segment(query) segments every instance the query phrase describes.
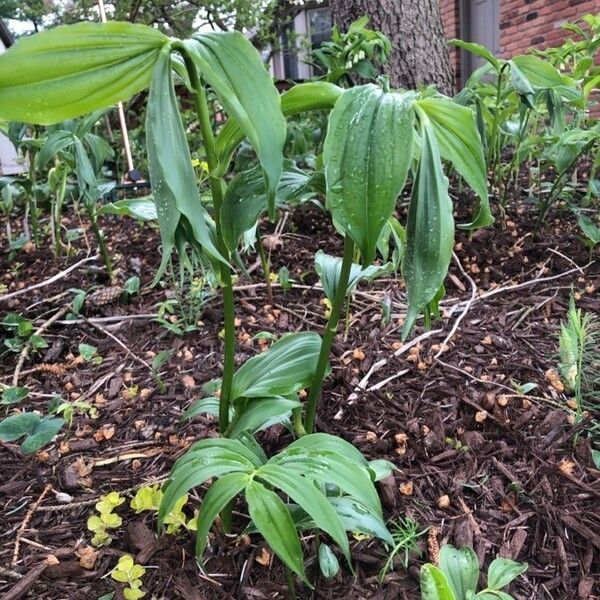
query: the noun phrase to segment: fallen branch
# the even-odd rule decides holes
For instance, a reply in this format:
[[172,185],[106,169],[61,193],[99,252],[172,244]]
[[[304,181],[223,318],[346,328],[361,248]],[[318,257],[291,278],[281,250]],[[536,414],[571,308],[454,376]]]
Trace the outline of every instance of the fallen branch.
[[11,565],[13,567],[17,564],[20,545],[22,536],[30,522],[36,510],[43,501],[47,494],[52,488],[52,484],[47,484],[38,498],[30,508],[27,513],[17,532]]
[[68,268],[60,272],[48,279],[37,284],[6,294],[0,296],[0,302],[5,301],[18,296],[29,293],[34,290],[47,286],[63,278],[87,262],[96,261],[99,257],[97,254],[96,256],[84,258]]

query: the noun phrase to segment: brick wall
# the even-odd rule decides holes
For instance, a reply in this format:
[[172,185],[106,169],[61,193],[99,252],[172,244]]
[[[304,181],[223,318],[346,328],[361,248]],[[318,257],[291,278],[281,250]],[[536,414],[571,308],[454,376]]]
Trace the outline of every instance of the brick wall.
[[[500,12],[501,48],[502,56],[506,58],[526,52],[530,47],[543,48],[560,45],[569,32],[561,28],[562,23],[576,20],[586,14],[600,12],[600,0],[500,0]],[[448,38],[461,37],[460,16],[460,0],[439,0],[445,32]],[[460,52],[456,49],[451,49],[451,61],[456,74],[456,80],[460,83]]]
[[536,47],[542,49],[553,46],[558,46],[569,33],[560,27],[563,22],[574,21],[588,13],[596,13],[600,11],[600,0],[501,0],[500,9],[501,44],[503,56],[508,57],[525,52],[530,47]]

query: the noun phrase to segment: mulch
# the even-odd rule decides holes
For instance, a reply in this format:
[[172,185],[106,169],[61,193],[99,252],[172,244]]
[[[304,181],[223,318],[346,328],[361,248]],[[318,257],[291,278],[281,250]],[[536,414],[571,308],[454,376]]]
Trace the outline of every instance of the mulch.
[[[438,331],[398,357],[404,290],[401,283],[391,279],[360,287],[353,301],[347,329],[340,328],[318,418],[317,429],[345,437],[369,457],[391,459],[399,470],[379,487],[388,520],[411,517],[426,531],[404,569],[401,559],[380,584],[378,575],[387,557],[383,548],[372,540],[352,538],[355,576],[346,567],[330,581],[317,577],[315,592],[298,585],[299,598],[418,600],[418,570],[438,544],[470,545],[485,565],[498,555],[529,563],[529,570],[509,588],[515,599],[600,599],[600,472],[594,468],[587,430],[598,411],[575,425],[568,409],[569,396],[555,387],[547,370],[557,368],[558,333],[572,290],[584,310],[600,314],[600,266],[591,259],[569,212],[556,212],[547,224],[537,223],[529,205],[515,203],[504,222],[471,235],[458,233],[456,253],[464,272],[453,263]],[[216,528],[201,572],[195,561],[191,534],[156,537],[156,522],[147,514],[136,515],[125,502],[118,510],[124,522],[90,567],[82,567],[81,551],[93,537],[85,525],[99,496],[115,489],[129,498],[138,486],[165,479],[174,460],[196,439],[216,435],[215,420],[203,416],[181,425],[180,415],[200,392],[200,386],[221,373],[221,309],[217,298],[206,304],[198,330],[178,337],[151,318],[129,319],[131,315],[154,314],[157,304],[172,297],[168,286],[149,288],[159,261],[157,229],[110,217],[103,220],[117,263],[119,281],[138,274],[143,290],[126,303],[118,296],[105,305],[84,307],[86,321],[52,326],[45,335],[49,348],[27,359],[19,382],[34,391],[23,407],[45,411],[52,394],[87,401],[98,410],[98,419],[79,413],[51,444],[33,456],[22,455],[17,444],[0,443],[0,599],[94,599],[111,592],[122,599],[122,590],[107,576],[123,553],[132,553],[146,568],[142,586],[152,598],[199,600],[217,598],[270,599],[287,598],[283,571],[258,536],[225,535]],[[298,285],[287,291],[275,286],[274,306],[267,306],[258,268],[251,281],[240,279],[237,295],[238,364],[262,349],[256,334],[323,329],[326,309],[312,269],[314,251],[340,252],[340,241],[317,208],[305,206],[292,213],[282,238],[272,239],[274,271],[285,265]],[[40,325],[72,298],[69,289],[93,290],[109,284],[98,262],[90,262],[53,284],[1,304],[0,313],[18,312]],[[85,243],[77,241],[70,257],[57,260],[46,249],[1,256],[1,282],[11,291],[40,282],[85,256]],[[172,359],[161,369],[162,386],[143,364],[165,349],[173,349]],[[282,428],[271,428],[260,439],[270,454],[290,441]],[[73,361],[79,343],[95,345],[103,361],[98,365]],[[0,381],[11,381],[18,356],[3,353],[0,366]],[[478,294],[442,353],[441,345],[472,296],[472,282]],[[382,322],[380,302],[385,295],[393,302],[391,323]],[[308,570],[315,573],[313,537],[305,540]],[[236,506],[236,534],[244,527],[244,505]],[[359,386],[374,364],[384,360],[365,385]],[[537,386],[524,396],[518,386],[531,383]],[[196,491],[189,504],[198,506],[203,490]],[[37,370],[41,362],[61,368]]]

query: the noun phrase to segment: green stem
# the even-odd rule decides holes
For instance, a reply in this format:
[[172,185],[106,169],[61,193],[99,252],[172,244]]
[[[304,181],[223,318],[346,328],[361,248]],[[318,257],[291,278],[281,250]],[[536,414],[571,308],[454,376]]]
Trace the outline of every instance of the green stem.
[[35,190],[37,176],[35,166],[35,158],[36,154],[34,150],[30,150],[29,155],[29,179],[31,188],[28,200],[30,217],[33,235],[33,240],[36,248],[40,248],[40,229],[39,225],[37,201]]
[[265,279],[268,305],[273,306],[273,294],[271,282],[271,274],[270,261],[265,251],[264,245],[262,241],[262,237],[258,228],[257,229],[256,245]]
[[86,201],[84,201],[85,209],[91,224],[91,228],[97,242],[102,260],[106,268],[108,276],[112,279],[113,271],[112,263],[104,236],[98,226],[97,217],[94,206]]
[[[216,150],[214,133],[212,127],[206,93],[195,65],[183,48],[183,56],[190,79],[191,86],[194,94],[195,104],[205,148],[207,162],[209,170],[209,181],[213,202],[217,244],[218,250],[228,263],[230,260],[230,254],[223,237],[220,217],[224,194],[224,180],[213,175],[217,170],[219,166],[218,156]],[[233,287],[231,271],[228,264],[220,263],[220,272],[223,294],[224,320],[224,364],[220,397],[219,414],[219,429],[222,435],[227,431],[229,424],[229,411],[233,379],[235,368],[235,309]]]
[[313,432],[316,413],[328,364],[331,347],[336,334],[340,317],[347,295],[347,290],[353,258],[354,244],[351,238],[347,234],[344,241],[344,250],[341,271],[336,294],[333,302],[330,316],[324,333],[312,386],[309,393],[306,405],[305,429],[308,434]]
[[289,567],[285,566],[285,576],[289,594],[289,600],[296,600],[295,584],[292,571]]
[[53,209],[53,220],[52,218],[54,234],[54,253],[56,257],[60,256],[62,252],[61,233],[61,228],[62,206],[63,205],[66,192],[67,177],[68,173],[65,167],[62,177],[55,199],[55,203]]

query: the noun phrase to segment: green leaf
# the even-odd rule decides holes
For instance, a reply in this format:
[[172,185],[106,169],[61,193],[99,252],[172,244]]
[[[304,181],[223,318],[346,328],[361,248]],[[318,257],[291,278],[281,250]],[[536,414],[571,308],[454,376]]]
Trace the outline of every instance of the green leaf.
[[189,56],[195,64],[202,78],[213,88],[229,115],[234,118],[250,141],[256,152],[268,183],[269,212],[273,217],[275,208],[275,194],[282,171],[283,157],[283,147],[286,135],[286,124],[282,114],[280,96],[258,52],[241,32],[227,33],[199,33],[183,43]]
[[206,221],[207,214],[201,203],[187,140],[174,90],[171,73],[169,51],[161,53],[156,63],[150,87],[146,121],[148,164],[162,240],[162,260],[156,278],[160,276],[166,267],[176,242],[176,235],[181,220],[185,218],[191,226],[195,239],[210,256],[219,260],[224,260],[216,248]]
[[209,397],[196,400],[188,407],[179,420],[189,420],[200,414],[207,414],[215,417],[219,417],[219,398],[215,397]]
[[499,590],[506,586],[518,576],[527,571],[528,567],[527,563],[521,563],[511,560],[503,558],[496,558],[489,566],[487,578],[487,587],[493,590]]
[[158,219],[157,209],[152,195],[133,199],[125,199],[103,205],[98,211],[98,215],[112,214],[122,216],[126,216],[143,221],[154,221]]
[[288,470],[323,484],[329,484],[334,485],[372,510],[378,515],[382,515],[381,505],[373,483],[366,468],[347,459],[332,451],[321,449],[309,451],[297,447],[293,449],[291,446],[269,460],[269,464],[274,464],[284,467]]
[[450,545],[444,545],[441,549],[439,563],[440,568],[446,577],[451,588],[456,598],[460,599],[465,598],[468,592],[476,592],[479,578],[479,563],[476,555],[472,549],[468,547],[464,547],[459,550]]
[[600,451],[598,450],[592,450],[591,453],[593,462],[596,469],[600,469]]
[[443,172],[439,151],[433,128],[429,119],[426,115],[420,113],[422,146],[420,159],[409,208],[407,224],[407,245],[403,269],[407,289],[408,309],[403,332],[403,338],[407,337],[413,327],[419,313],[433,301],[444,282],[452,256],[454,237],[454,224],[452,204],[448,192],[448,181]]
[[312,381],[321,345],[321,339],[319,335],[314,333],[299,333],[287,335],[272,346],[269,350],[249,359],[234,375],[231,397],[232,402],[241,397],[252,398],[260,398],[278,396],[286,396],[299,391],[309,385]]
[[84,361],[88,362],[93,359],[97,352],[97,347],[85,343],[81,343],[78,347],[78,351],[80,356],[82,357]]
[[238,419],[233,420],[231,428],[227,432],[228,437],[237,438],[242,432],[248,432],[253,433],[262,429],[270,424],[274,419],[284,417],[290,414],[293,409],[301,407],[302,403],[298,401],[280,397],[272,397],[274,398],[253,399],[248,405]]
[[383,228],[392,215],[396,201],[405,184],[412,157],[413,129],[414,113],[413,109],[414,93],[385,92],[374,84],[347,89],[336,104],[330,116],[328,131],[324,146],[324,157],[328,207],[338,227],[354,240],[361,252],[364,265],[370,265],[375,257],[377,242]]
[[[256,224],[259,218],[267,209],[267,190],[262,169],[258,166],[250,170],[237,174],[227,187],[221,211],[221,220],[224,239],[230,251],[235,251],[240,240],[246,231],[251,230]],[[282,175],[277,188],[276,201],[277,205],[301,199],[307,191],[312,180],[311,175],[299,169],[290,160],[285,160]]]
[[422,600],[464,600],[463,597],[456,597],[453,593],[451,588],[443,572],[432,564],[426,564],[421,567],[420,578],[421,596]]
[[537,56],[532,55],[522,55],[513,57],[511,61],[511,67],[516,65],[521,73],[534,88],[545,89],[549,89],[558,86],[563,86],[567,84],[568,80],[560,74],[558,70],[549,62]]
[[250,515],[258,530],[278,557],[283,561],[285,565],[298,575],[307,586],[313,588],[305,576],[301,544],[294,523],[287,508],[277,494],[269,490],[259,482],[253,480],[247,485],[245,493]]
[[387,528],[382,516],[353,498],[346,496],[334,496],[327,498],[335,509],[341,519],[346,531],[357,532],[378,538],[388,545],[394,545],[393,538]]
[[48,134],[44,140],[42,145],[35,157],[35,165],[37,169],[43,169],[47,166],[48,162],[60,152],[73,144],[74,137],[71,131],[60,130]]
[[315,451],[324,450],[336,453],[359,465],[366,467],[368,466],[368,461],[358,449],[350,443],[340,437],[324,433],[314,433],[300,438],[291,443],[286,450],[294,450],[301,449],[305,451]]
[[[284,116],[291,116],[312,110],[331,109],[344,91],[334,84],[322,81],[297,84],[281,96],[281,110]],[[232,114],[230,118],[218,135],[216,141],[216,147],[220,165],[219,171],[215,176],[221,176],[226,173],[234,151],[244,139],[244,132]]]
[[155,29],[147,26],[116,22],[101,24],[87,22],[49,29],[33,36],[21,38],[12,48],[0,56],[0,119],[47,125],[94,111],[127,99],[148,86],[153,68],[161,49],[171,44],[169,38]]
[[255,476],[284,492],[289,498],[300,506],[310,517],[317,527],[329,534],[343,552],[350,566],[350,549],[345,529],[337,513],[326,497],[315,485],[278,465],[268,463],[258,469]]
[[[333,301],[337,291],[342,265],[342,258],[331,256],[319,250],[315,255],[315,269],[319,277],[321,284],[326,295],[329,300]],[[371,281],[379,277],[387,275],[393,271],[393,266],[390,262],[383,266],[371,265],[363,269],[360,265],[354,263],[351,267],[350,275],[346,293],[350,294],[362,280]]]
[[231,500],[244,489],[251,480],[247,474],[239,473],[231,473],[225,475],[212,484],[206,494],[200,507],[197,520],[198,524],[196,546],[196,556],[201,557],[208,542],[208,534],[216,517]]
[[325,578],[330,579],[334,577],[339,571],[340,566],[336,556],[328,545],[322,542],[319,547],[319,563],[320,569]]
[[10,405],[19,403],[25,399],[26,399],[29,393],[29,388],[15,386],[7,388],[3,391],[1,396],[0,405]]
[[32,454],[51,441],[64,424],[64,420],[60,418],[48,417],[41,417],[35,413],[20,413],[8,417],[0,422],[0,440],[10,442],[25,436],[25,440],[21,443],[21,450],[26,454]]
[[483,45],[472,42],[468,42],[458,39],[452,39],[447,43],[468,51],[469,52],[484,59],[488,62],[498,71],[501,66],[501,62]]
[[200,485],[212,477],[219,477],[231,472],[250,473],[262,464],[259,458],[239,441],[223,438],[202,440],[193,445],[186,454],[175,462],[169,480],[163,489],[164,493],[159,512],[159,521],[163,521],[173,508],[178,500],[191,489]]
[[489,204],[487,184],[487,170],[481,141],[478,131],[474,112],[468,108],[441,96],[434,96],[417,101],[419,107],[423,109],[429,118],[438,144],[441,157],[451,162],[455,170],[460,174],[479,197],[480,201],[478,213],[473,222],[459,227],[467,229],[473,229],[490,225],[494,221]]

